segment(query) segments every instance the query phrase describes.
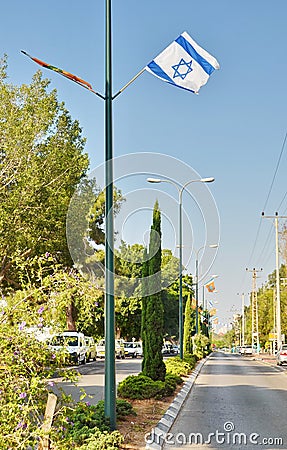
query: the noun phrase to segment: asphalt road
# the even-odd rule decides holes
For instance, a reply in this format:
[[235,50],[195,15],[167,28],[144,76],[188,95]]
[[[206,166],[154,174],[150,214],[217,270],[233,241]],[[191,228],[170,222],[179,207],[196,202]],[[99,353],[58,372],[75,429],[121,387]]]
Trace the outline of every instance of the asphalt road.
[[[104,383],[105,361],[100,359],[94,362],[90,362],[82,366],[76,367],[75,368],[81,375],[76,387],[74,384],[67,382],[62,382],[58,379],[54,379],[58,382],[58,386],[62,388],[66,394],[71,394],[74,400],[79,401],[84,389],[87,395],[84,401],[88,401],[92,404],[96,404],[100,400],[104,399]],[[127,358],[123,360],[116,360],[116,382],[117,384],[129,375],[137,375],[141,370],[142,359],[138,358],[138,359]],[[57,395],[57,390],[55,387],[54,391]]]
[[166,439],[165,449],[177,449],[202,448],[215,449],[220,448],[255,449],[273,449],[278,448],[287,449],[287,422],[286,417],[287,395],[287,372],[247,357],[214,352],[203,367],[195,383]]

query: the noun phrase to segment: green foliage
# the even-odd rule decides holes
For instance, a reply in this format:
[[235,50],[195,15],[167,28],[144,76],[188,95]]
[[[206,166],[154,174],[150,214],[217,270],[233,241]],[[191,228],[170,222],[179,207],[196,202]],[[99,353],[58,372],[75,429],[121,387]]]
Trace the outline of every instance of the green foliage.
[[151,378],[146,376],[142,374],[137,375],[133,375],[129,376],[119,383],[118,387],[117,392],[120,397],[134,399],[142,399],[155,397],[158,391],[158,385]]
[[177,379],[169,374],[168,374],[163,382],[159,380],[155,381],[149,377],[146,376],[142,373],[137,375],[133,375],[129,376],[118,384],[118,394],[120,397],[134,399],[143,399],[154,398],[158,399],[169,396],[173,393],[176,387]]
[[179,385],[183,383],[183,379],[179,376],[175,374],[168,372],[167,371],[165,379],[166,383],[169,383],[174,386]]
[[161,268],[162,286],[166,287],[167,289],[175,283],[178,278],[179,274],[179,259],[173,255],[171,250],[169,249],[163,249],[162,252],[161,264]]
[[116,450],[120,448],[125,438],[117,431],[109,432],[106,431],[102,432],[98,429],[94,429],[93,435],[81,446],[79,450]]
[[[179,262],[177,258],[176,265],[174,262],[174,268],[173,277],[174,282],[162,291],[162,299],[164,307],[164,336],[168,336],[173,339],[178,337],[179,327],[178,323],[179,317],[178,305],[179,297]],[[182,279],[183,283],[182,287],[183,305],[184,310],[185,310],[188,297],[193,293],[189,287],[184,284],[186,283],[191,287],[193,282],[191,275],[184,275]],[[166,259],[170,251],[166,250],[163,250],[163,258]],[[164,278],[165,277],[163,268],[162,273]],[[188,317],[185,312],[185,318]]]
[[[271,346],[271,341],[269,341],[269,333],[273,333],[277,331],[274,327],[275,319],[275,297],[276,275],[276,271],[273,271],[268,277],[268,281],[265,285],[258,289],[257,295],[258,315],[258,324],[260,344],[261,348],[267,348]],[[280,294],[281,318],[281,333],[287,335],[287,291],[283,280],[285,280],[287,275],[286,266],[282,264],[279,270],[279,276],[281,281]],[[251,344],[252,328],[252,310],[251,306],[252,302],[252,294],[250,294],[249,305],[245,307],[245,344]],[[232,343],[236,343],[236,336],[235,336]],[[239,337],[237,336],[237,342]]]
[[210,342],[208,338],[202,334],[198,334],[194,336],[194,355],[199,359],[200,359],[206,356],[209,352],[209,348]]
[[127,416],[132,415],[136,415],[136,413],[131,404],[128,402],[122,399],[116,399],[116,412],[117,418],[118,420],[122,420]]
[[[75,371],[59,369],[59,361],[56,355],[52,355],[45,345],[21,330],[23,323],[13,327],[5,321],[0,324],[0,344],[1,352],[0,375],[0,448],[7,448],[7,441],[11,447],[25,450],[30,446],[34,449],[42,432],[41,428],[49,390],[50,391],[55,383],[51,378],[57,366],[58,375],[67,380],[76,381],[76,375]],[[63,394],[58,396],[57,411],[54,427],[52,431],[53,439],[57,442],[59,438],[59,433],[54,435],[55,428],[60,429],[64,425],[66,412],[72,399]]]
[[183,352],[184,354],[188,353],[192,353],[193,348],[192,337],[193,337],[195,333],[196,323],[196,317],[195,310],[192,309],[191,298],[190,294],[188,294],[188,296],[185,308],[184,330],[183,345]]
[[191,367],[192,368],[194,368],[198,360],[197,356],[193,354],[189,353],[185,353],[184,356],[183,361],[187,362]]
[[[99,434],[99,432],[109,432],[109,420],[105,417],[104,406],[104,401],[100,400],[96,405],[92,405],[88,402],[78,402],[75,407],[68,415],[66,419],[65,433],[64,436],[65,440],[74,444],[81,445],[87,442],[93,442]],[[128,415],[135,414],[131,404],[126,401],[121,399],[116,399],[116,415],[118,420],[123,420]],[[102,435],[106,437],[106,434]],[[89,441],[90,437],[92,441]]]
[[[48,91],[49,81],[41,79],[41,72],[36,72],[30,85],[15,86],[7,83],[5,77],[0,77],[0,114],[2,119],[0,126],[0,177],[1,187],[0,210],[0,225],[1,229],[0,246],[2,264],[0,276],[3,286],[20,287],[20,277],[27,277],[27,272],[15,263],[18,257],[25,261],[30,257],[48,252],[57,254],[58,261],[65,265],[72,264],[67,245],[65,231],[66,214],[72,194],[80,179],[87,169],[89,164],[87,155],[83,153],[85,140],[81,135],[81,129],[77,121],[73,121],[62,103],[58,102],[56,90]],[[5,72],[5,61],[0,71]]]
[[166,369],[167,373],[173,374],[179,376],[184,376],[188,375],[191,371],[193,367],[189,363],[189,362],[181,360],[179,356],[175,356],[177,357],[170,358],[166,360],[165,361]]
[[[101,335],[103,332],[103,317],[104,305],[103,292],[94,285],[84,278],[75,270],[66,270],[62,269],[55,264],[52,255],[48,254],[43,256],[31,258],[29,265],[29,273],[38,280],[37,285],[31,284],[23,285],[22,290],[12,291],[4,299],[5,307],[3,307],[2,319],[8,320],[10,324],[26,323],[25,330],[29,327],[33,327],[39,330],[49,327],[53,332],[67,329],[67,312],[69,305],[73,304],[75,328],[83,332],[88,335]],[[40,308],[44,311],[40,314],[37,312]]]
[[178,338],[179,324],[178,326],[179,314],[178,307],[179,295],[178,293],[170,292],[169,289],[164,289],[162,292],[162,298],[164,310],[164,336],[167,337]]
[[144,321],[142,321],[143,344],[143,361],[142,370],[143,374],[155,380],[164,381],[166,371],[162,356],[163,333],[164,314],[163,305],[161,294],[161,215],[157,201],[154,206],[153,215],[153,221],[150,233],[149,251],[148,253],[149,257],[148,262],[144,264],[143,272],[148,272],[149,277],[144,281],[148,283],[148,291],[150,294],[143,300],[143,313]]
[[67,420],[65,439],[72,442],[77,444],[81,444],[92,435],[94,434],[95,428],[101,431],[109,431],[109,421],[105,417],[103,408],[99,405],[94,406],[89,404],[89,402],[81,402],[76,405],[74,410],[68,415]]

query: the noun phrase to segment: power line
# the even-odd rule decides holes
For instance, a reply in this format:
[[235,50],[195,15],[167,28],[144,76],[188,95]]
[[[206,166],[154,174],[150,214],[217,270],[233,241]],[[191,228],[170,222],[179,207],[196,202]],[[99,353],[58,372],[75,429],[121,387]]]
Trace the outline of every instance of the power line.
[[[264,206],[262,210],[263,211],[265,210],[270,197],[271,193],[275,180],[279,167],[284,150],[287,138],[287,130],[285,134],[285,135],[281,149],[272,180],[267,197]],[[258,239],[262,223],[262,220],[260,220],[256,235],[255,240],[250,257],[248,261],[248,265],[249,264],[254,254]]]
[[269,230],[269,232],[265,241],[265,243],[263,247],[259,257],[257,261],[259,262],[257,263],[262,263],[262,260],[266,249],[270,243],[272,237],[273,225],[272,223]]
[[286,131],[282,146],[279,157],[274,174],[271,184],[266,201],[264,207],[263,206],[263,211],[265,210],[271,193],[274,183],[278,170],[283,153],[285,145],[287,138],[287,131]]
[[283,198],[280,203],[276,210],[278,211],[281,207],[287,195],[287,191],[286,191],[283,197]]

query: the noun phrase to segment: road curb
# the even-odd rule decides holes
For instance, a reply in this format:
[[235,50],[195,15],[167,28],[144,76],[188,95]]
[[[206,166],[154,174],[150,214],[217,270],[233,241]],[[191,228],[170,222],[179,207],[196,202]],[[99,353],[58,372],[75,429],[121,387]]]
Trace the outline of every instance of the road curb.
[[271,367],[278,372],[283,373],[286,375],[287,375],[287,371],[286,371],[280,366],[273,364],[267,359],[264,360],[260,358],[254,358],[253,360],[268,366]]
[[146,437],[146,449],[161,450],[163,447],[166,436],[176,419],[180,410],[182,407],[195,381],[203,366],[209,357],[209,355],[198,363],[186,382],[184,383],[182,388],[172,402],[158,423]]

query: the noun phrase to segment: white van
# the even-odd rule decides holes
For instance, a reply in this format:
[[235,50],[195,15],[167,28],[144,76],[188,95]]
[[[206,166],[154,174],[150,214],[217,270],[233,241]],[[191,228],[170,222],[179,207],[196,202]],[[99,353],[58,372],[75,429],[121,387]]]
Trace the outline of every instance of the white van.
[[[115,342],[115,355],[117,359],[121,359],[120,358],[124,359],[125,357],[124,341],[120,339],[116,339]],[[104,358],[105,356],[105,339],[101,339],[97,344],[96,347],[97,356],[100,358]]]
[[66,352],[69,360],[77,364],[86,364],[86,355],[87,349],[84,334],[79,332],[71,331],[66,331],[55,335],[49,340],[48,345],[51,351],[59,352],[60,351]]

